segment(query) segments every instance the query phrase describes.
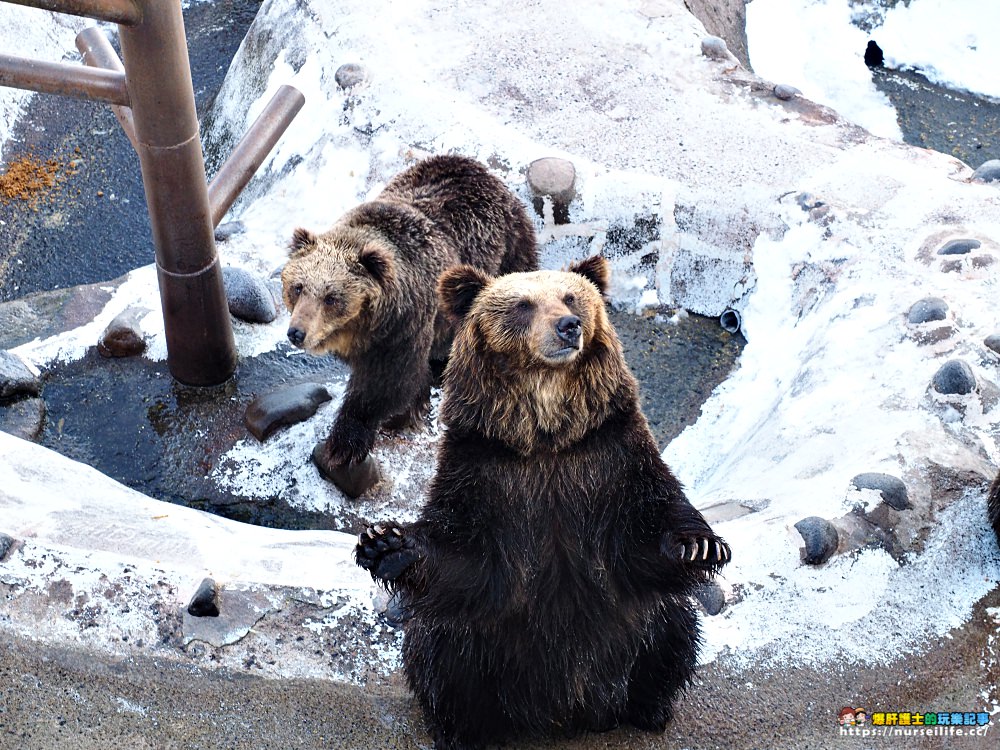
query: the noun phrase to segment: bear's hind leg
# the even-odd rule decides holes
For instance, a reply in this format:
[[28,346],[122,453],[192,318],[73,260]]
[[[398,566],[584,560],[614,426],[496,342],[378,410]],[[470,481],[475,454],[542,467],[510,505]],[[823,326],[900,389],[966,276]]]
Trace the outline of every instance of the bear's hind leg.
[[650,625],[652,632],[637,656],[631,672],[624,720],[640,729],[662,733],[673,716],[673,701],[689,684],[693,676],[699,639],[697,618],[689,605],[675,605],[661,614],[661,620]]

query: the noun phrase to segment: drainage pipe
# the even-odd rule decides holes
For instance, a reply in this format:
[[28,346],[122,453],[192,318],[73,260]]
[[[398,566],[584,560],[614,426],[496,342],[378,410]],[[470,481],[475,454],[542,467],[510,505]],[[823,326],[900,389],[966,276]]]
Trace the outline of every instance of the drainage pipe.
[[740,332],[742,324],[741,314],[735,309],[729,308],[724,311],[720,317],[720,324],[724,330],[731,334],[735,334]]

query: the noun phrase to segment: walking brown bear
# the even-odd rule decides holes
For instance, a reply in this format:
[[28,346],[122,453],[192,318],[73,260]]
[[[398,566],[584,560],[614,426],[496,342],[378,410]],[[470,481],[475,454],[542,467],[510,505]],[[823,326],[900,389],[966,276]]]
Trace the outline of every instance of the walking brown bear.
[[361,463],[371,450],[379,427],[397,428],[417,423],[427,411],[432,380],[431,361],[445,362],[453,333],[450,321],[438,311],[436,288],[438,276],[449,266],[468,263],[492,275],[536,269],[538,264],[535,230],[522,203],[484,165],[466,157],[446,155],[427,158],[395,177],[376,199],[350,210],[328,231],[318,235],[297,228],[291,243],[292,253],[282,273],[283,299],[292,316],[287,334],[292,344],[314,354],[334,353],[352,368],[342,406],[318,459],[326,468]]
[[360,534],[355,560],[391,590],[399,592],[406,611],[403,662],[409,684],[419,701],[438,749],[468,750],[521,737],[562,736],[626,724],[661,732],[672,715],[672,701],[692,678],[700,636],[690,594],[731,559],[730,549],[687,500],[678,481],[663,462],[638,404],[637,388],[604,307],[609,268],[598,255],[571,267],[568,272],[539,271],[494,278],[466,265],[445,272],[439,286],[442,308],[458,326],[445,377],[441,419],[446,425],[427,502],[413,525],[380,524]]

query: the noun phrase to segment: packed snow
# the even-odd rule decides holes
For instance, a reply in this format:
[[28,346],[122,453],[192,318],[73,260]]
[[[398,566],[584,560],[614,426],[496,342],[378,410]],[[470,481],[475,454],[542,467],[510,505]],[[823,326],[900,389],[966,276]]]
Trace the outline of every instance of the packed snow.
[[[899,144],[884,111],[877,115],[870,135],[801,99],[783,104],[733,61],[707,59],[699,50],[705,31],[678,0],[580,0],[569,15],[559,0],[459,3],[344,0],[335,10],[322,1],[267,0],[227,76],[207,139],[224,146],[242,133],[280,84],[302,89],[308,103],[231,214],[248,228],[222,247],[223,260],[266,275],[282,264],[289,232],[297,225],[323,230],[344,210],[376,193],[388,178],[424,153],[459,152],[486,160],[527,201],[523,167],[542,155],[572,159],[580,179],[568,226],[538,219],[545,266],[558,268],[582,248],[603,248],[610,226],[632,227],[638,217],[657,217],[660,237],[641,250],[659,257],[652,270],[630,255],[613,257],[617,303],[634,308],[655,305],[717,315],[729,307],[740,310],[748,342],[737,370],[708,400],[698,421],[663,452],[698,507],[720,513],[714,527],[733,547],[734,559],[720,580],[729,604],[720,615],[703,618],[707,636],[703,659],[754,663],[762,653],[782,664],[895,658],[965,622],[974,604],[1000,580],[1000,552],[985,519],[983,491],[999,460],[997,400],[990,398],[999,358],[981,342],[997,329],[995,303],[1000,275],[1000,187],[968,182],[972,170],[951,158]],[[872,470],[900,476],[914,501],[907,565],[878,547],[849,551],[820,566],[803,565],[795,523],[808,515],[837,520],[860,504],[872,510],[878,499],[850,487],[851,477]],[[27,472],[15,490],[0,488],[4,532],[60,546],[97,548],[108,504],[98,507],[68,535],[64,526],[79,509],[60,493],[29,509],[44,480],[23,467],[52,465],[71,476],[77,470],[43,449],[1,438],[0,462]],[[764,26],[802,28],[802,53],[844,46],[818,66],[852,81],[866,40],[852,31],[846,1],[756,0],[750,6],[752,60]],[[218,481],[252,495],[292,480],[282,459],[292,451],[307,452],[336,413],[336,398],[311,421],[266,444],[241,441],[216,470]],[[104,313],[85,329],[19,347],[18,353],[38,367],[81,353],[114,314],[137,300],[156,310],[155,276],[140,268],[116,292]],[[232,570],[248,540],[274,548],[251,529],[217,519],[170,523],[169,536],[200,551],[180,562],[202,570],[206,545],[217,554],[212,570]],[[335,589],[371,608],[372,591],[352,578],[318,581],[283,563],[274,574],[242,567],[239,578]],[[928,295],[947,300],[952,331],[929,344],[905,318],[910,305]],[[968,396],[942,397],[928,385],[938,367],[953,356],[967,360],[981,387]],[[389,472],[419,485],[429,474],[435,434],[425,436],[419,466],[405,450],[381,454]],[[324,550],[345,570],[348,536],[286,531],[280,548]],[[286,314],[268,326],[237,326],[238,346],[245,357],[278,346],[288,325]],[[783,41],[781,69],[761,75],[823,100],[821,78],[796,80],[794,51]],[[148,510],[117,520],[141,536],[155,532],[145,516],[198,514],[150,502]],[[858,83],[824,102],[876,112],[881,105]],[[334,83],[334,71],[346,61],[365,65],[369,81],[346,93]],[[948,496],[931,496],[932,476],[943,471],[965,479],[967,487]],[[981,249],[956,259],[935,254],[951,238],[976,238]],[[317,479],[313,507],[336,512],[336,493]],[[166,356],[161,325],[150,315],[151,356]],[[781,7],[781,24],[763,13]],[[822,46],[808,37],[826,30]]]

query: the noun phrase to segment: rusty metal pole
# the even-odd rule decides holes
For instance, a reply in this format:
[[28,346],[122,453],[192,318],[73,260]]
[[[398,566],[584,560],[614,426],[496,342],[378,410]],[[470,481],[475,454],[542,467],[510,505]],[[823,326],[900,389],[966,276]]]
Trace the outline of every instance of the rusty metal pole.
[[214,177],[208,189],[213,226],[217,226],[232,204],[246,186],[271,150],[305,103],[304,95],[293,87],[284,84],[276,92]]
[[62,13],[86,17],[99,20],[121,24],[131,24],[138,23],[141,18],[141,10],[136,0],[5,0],[6,2]]
[[[103,30],[91,26],[78,34],[75,41],[86,65],[119,73],[124,77],[124,67],[117,55]],[[134,149],[138,149],[134,128],[132,113],[130,107],[112,104],[111,108],[123,131],[131,143]]]
[[132,25],[119,25],[122,53],[146,198],[151,220],[170,371],[180,383],[202,386],[224,383],[234,373],[238,357],[215,244],[180,0],[139,0],[140,20]]
[[43,93],[58,94],[75,98],[95,100],[117,105],[127,106],[129,102],[125,76],[118,72],[96,68],[82,68],[78,65],[41,61],[0,54],[0,86],[25,89]]

